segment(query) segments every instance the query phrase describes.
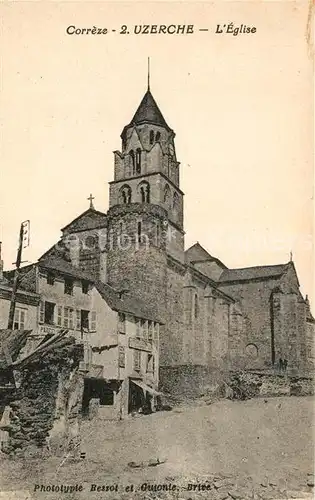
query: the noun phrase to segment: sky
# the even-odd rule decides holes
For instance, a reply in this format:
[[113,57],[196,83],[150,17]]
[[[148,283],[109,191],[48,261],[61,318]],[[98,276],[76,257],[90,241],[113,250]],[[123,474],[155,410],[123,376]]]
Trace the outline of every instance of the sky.
[[[88,208],[88,196],[92,192],[97,210],[106,211],[108,207],[108,182],[113,179],[113,151],[120,148],[120,132],[132,117],[146,90],[147,76],[147,56],[151,61],[151,90],[169,126],[174,129],[177,157],[181,164],[181,188],[184,192],[186,248],[197,241],[229,267],[243,267],[288,262],[292,250],[303,294],[309,294],[314,304],[313,246],[313,70],[307,36],[308,2],[301,2],[137,2],[22,2],[1,3],[0,10],[2,23],[0,39],[1,74],[0,111],[0,238],[5,268],[10,268],[15,260],[19,226],[24,219],[31,220],[31,245],[24,252],[24,261],[33,262],[60,238],[60,229]],[[194,33],[182,35],[134,35],[133,26],[146,24],[194,24]],[[256,34],[215,33],[217,25],[233,23],[256,27]],[[79,28],[107,28],[107,35],[67,35],[66,30],[71,24]],[[129,34],[119,34],[121,25],[127,25]]]

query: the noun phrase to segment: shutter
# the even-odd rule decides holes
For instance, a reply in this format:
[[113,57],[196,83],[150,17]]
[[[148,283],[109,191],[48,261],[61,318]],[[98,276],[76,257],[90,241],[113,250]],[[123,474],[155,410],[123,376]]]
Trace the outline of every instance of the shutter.
[[57,309],[57,324],[58,326],[62,326],[63,307],[62,306],[58,306]]
[[20,310],[20,316],[19,327],[20,329],[24,329],[25,325],[25,312],[24,310]]
[[45,304],[42,300],[40,303],[39,319],[39,323],[44,323],[45,317]]
[[69,311],[69,329],[73,330],[74,328],[74,323],[73,312],[74,312],[72,308],[70,308]]
[[80,331],[81,329],[81,312],[80,310],[76,310],[76,329]]
[[96,311],[91,311],[90,315],[89,316],[90,320],[89,325],[89,331],[92,332],[96,332]]
[[69,309],[70,308],[66,307],[64,309],[64,317],[63,326],[67,328],[68,328],[69,324]]

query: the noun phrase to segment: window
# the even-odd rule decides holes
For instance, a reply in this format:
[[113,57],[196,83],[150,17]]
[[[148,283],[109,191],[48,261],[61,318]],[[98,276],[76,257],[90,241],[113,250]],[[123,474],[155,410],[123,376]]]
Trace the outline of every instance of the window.
[[47,324],[54,324],[54,319],[55,303],[47,302],[47,300],[44,304],[44,322]]
[[62,306],[58,306],[57,309],[57,324],[58,326],[62,326],[63,318],[63,308]]
[[70,278],[65,278],[64,287],[64,293],[70,295],[74,294],[73,293],[73,280]]
[[161,134],[160,133],[158,130],[156,133],[156,141],[157,143],[160,139]]
[[137,224],[137,229],[138,241],[140,244],[141,240],[142,228],[142,224],[140,220]]
[[154,142],[154,132],[152,129],[150,132],[150,144],[152,145]]
[[138,188],[138,192],[140,195],[140,201],[143,203],[150,203],[150,185],[148,182],[144,181],[145,182],[140,183]]
[[64,309],[64,315],[63,326],[66,328],[70,327],[69,326],[69,309],[70,308],[66,307]]
[[139,148],[137,148],[136,153],[136,173],[139,174],[141,173],[141,149]]
[[138,350],[134,350],[134,370],[139,372],[141,367],[141,351]]
[[160,243],[160,223],[158,222],[156,222],[155,233],[155,237],[156,245],[158,246]]
[[132,193],[130,186],[126,185],[124,185],[120,190],[120,194],[119,199],[120,203],[125,204],[129,204],[131,203],[131,199]]
[[118,332],[124,334],[125,334],[125,314],[123,313],[119,313],[118,318]]
[[199,305],[198,296],[196,292],[194,295],[194,299],[193,310],[194,318],[198,318],[199,314]]
[[55,277],[53,273],[49,272],[47,274],[47,284],[50,285],[54,285],[55,279]]
[[81,310],[81,330],[88,331],[89,329],[89,311],[85,310]]
[[96,311],[91,311],[89,325],[89,331],[92,332],[96,332],[97,327],[96,320]]
[[16,308],[15,310],[14,321],[14,329],[18,329],[23,330],[25,326],[27,309]]
[[39,319],[39,323],[44,323],[45,319],[45,304],[44,302],[40,302]]
[[129,154],[130,154],[131,170],[132,174],[135,175],[135,155],[133,150],[131,150]]
[[82,284],[82,293],[84,294],[88,294],[89,288],[89,283],[85,281],[83,281]]
[[119,367],[121,368],[125,368],[125,347],[123,346],[119,346]]

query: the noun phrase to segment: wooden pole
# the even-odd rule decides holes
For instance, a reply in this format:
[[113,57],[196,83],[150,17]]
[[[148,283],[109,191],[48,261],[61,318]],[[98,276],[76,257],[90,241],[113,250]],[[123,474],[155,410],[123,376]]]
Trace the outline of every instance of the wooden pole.
[[18,286],[19,278],[19,271],[21,263],[22,254],[23,240],[24,228],[22,223],[20,228],[19,243],[17,254],[16,265],[14,276],[14,280],[13,284],[11,300],[10,307],[8,323],[8,329],[13,331],[14,325],[14,319],[16,302],[16,298]]

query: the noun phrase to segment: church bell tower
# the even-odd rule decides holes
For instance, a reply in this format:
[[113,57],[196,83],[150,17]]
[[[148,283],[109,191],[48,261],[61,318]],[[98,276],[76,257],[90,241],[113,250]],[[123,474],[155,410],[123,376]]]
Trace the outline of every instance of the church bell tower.
[[130,123],[125,126],[121,134],[121,151],[114,151],[114,179],[110,184],[108,220],[108,282],[117,288],[131,289],[134,295],[139,294],[143,300],[151,299],[155,293],[154,301],[161,296],[166,297],[167,263],[167,255],[184,262],[183,194],[179,186],[179,163],[177,159],[174,141],[175,133],[167,124],[153,96],[148,81],[148,88]]

